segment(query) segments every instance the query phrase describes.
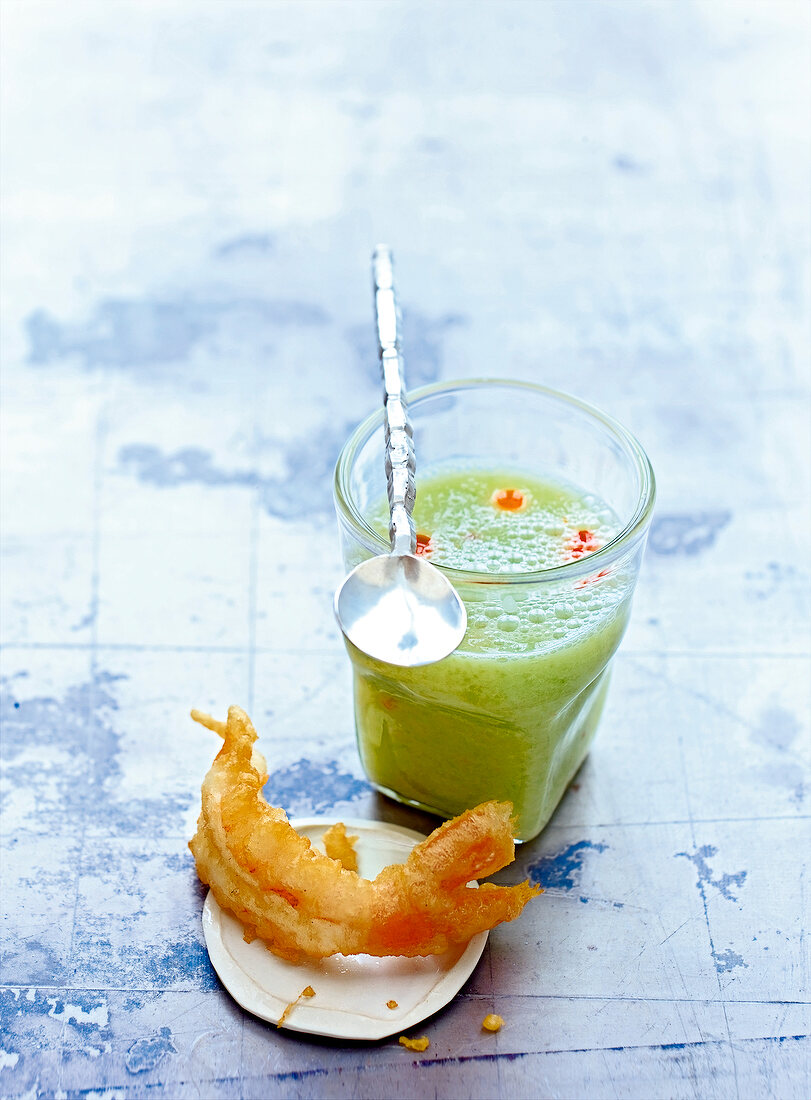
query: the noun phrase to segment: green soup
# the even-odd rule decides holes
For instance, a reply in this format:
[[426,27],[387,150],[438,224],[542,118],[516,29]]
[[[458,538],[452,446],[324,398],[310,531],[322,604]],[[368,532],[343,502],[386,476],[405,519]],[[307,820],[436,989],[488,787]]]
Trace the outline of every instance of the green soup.
[[[463,468],[421,474],[414,516],[418,532],[418,550],[437,564],[489,575],[478,583],[458,584],[468,612],[468,631],[458,651],[437,664],[407,670],[373,661],[353,648],[355,710],[360,753],[369,779],[385,793],[447,817],[491,798],[513,802],[517,837],[529,840],[545,825],[587,751],[596,730],[608,686],[609,664],[626,626],[634,580],[617,565],[585,577],[542,582],[536,572],[582,558],[612,539],[618,528],[616,515],[600,500],[569,485],[547,481],[518,471]],[[383,504],[369,520],[385,534],[388,515]],[[510,581],[510,575],[531,573],[536,578]]]

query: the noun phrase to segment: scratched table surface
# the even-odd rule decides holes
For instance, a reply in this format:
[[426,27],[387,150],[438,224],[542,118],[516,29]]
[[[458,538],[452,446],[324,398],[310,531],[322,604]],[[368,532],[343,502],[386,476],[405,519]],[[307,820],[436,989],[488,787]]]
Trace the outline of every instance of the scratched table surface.
[[[809,8],[803,3],[19,3],[2,3],[3,379],[1,1096],[10,1098],[587,1097],[807,1098],[809,1082],[809,719],[808,494]],[[411,384],[469,376],[515,377],[563,388],[606,408],[640,436],[658,472],[659,500],[631,625],[617,660],[610,701],[595,748],[542,836],[520,849],[513,872],[546,888],[518,922],[494,930],[482,961],[453,1003],[411,1033],[431,1038],[422,1055],[389,1041],[350,1045],[280,1032],[241,1011],[219,984],[202,943],[200,888],[187,847],[216,738],[188,720],[191,705],[222,715],[234,701],[253,714],[272,772],[266,795],[293,815],[369,816],[422,827],[430,823],[372,793],[354,746],[349,668],[330,608],[340,570],[330,478],[341,440],[380,400],[369,296],[368,252],[379,239],[396,249]],[[480,1029],[493,1010],[507,1021],[498,1035]]]

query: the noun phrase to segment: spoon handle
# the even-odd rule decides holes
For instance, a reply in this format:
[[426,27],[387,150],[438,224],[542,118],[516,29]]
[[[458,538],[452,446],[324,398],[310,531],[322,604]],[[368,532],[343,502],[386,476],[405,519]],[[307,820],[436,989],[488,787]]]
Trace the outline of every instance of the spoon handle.
[[385,463],[390,516],[390,534],[392,553],[396,555],[413,554],[416,549],[416,531],[412,515],[416,495],[415,474],[415,456],[404,381],[400,331],[400,317],[394,290],[392,253],[387,246],[381,245],[374,250],[372,261],[378,346],[384,389]]

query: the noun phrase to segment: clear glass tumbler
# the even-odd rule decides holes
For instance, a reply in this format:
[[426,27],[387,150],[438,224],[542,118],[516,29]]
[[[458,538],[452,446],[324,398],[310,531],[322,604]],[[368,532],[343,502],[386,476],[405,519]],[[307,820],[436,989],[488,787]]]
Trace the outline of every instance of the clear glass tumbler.
[[[566,483],[601,500],[615,515],[616,535],[598,550],[562,565],[529,573],[482,573],[439,566],[459,591],[468,611],[468,633],[456,652],[434,665],[405,669],[374,661],[348,644],[353,667],[355,717],[359,752],[367,775],[378,791],[446,818],[488,799],[510,800],[514,806],[517,839],[529,840],[542,830],[589,749],[605,702],[612,659],[625,630],[655,498],[654,472],[640,444],[621,425],[592,406],[562,393],[523,382],[481,379],[429,386],[413,392],[408,398],[417,458],[417,495],[422,475],[450,466],[524,470],[541,479]],[[382,410],[360,424],[341,451],[335,473],[335,500],[346,570],[390,547],[378,519],[386,493]]]

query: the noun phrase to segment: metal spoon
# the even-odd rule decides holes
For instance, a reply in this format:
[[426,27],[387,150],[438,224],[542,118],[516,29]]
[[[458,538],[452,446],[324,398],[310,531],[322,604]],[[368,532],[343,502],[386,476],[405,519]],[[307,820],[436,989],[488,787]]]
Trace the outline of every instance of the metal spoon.
[[391,554],[377,556],[358,565],[345,579],[335,594],[334,611],[346,639],[370,657],[394,665],[410,667],[437,662],[455,650],[466,632],[466,612],[463,602],[447,578],[424,558],[416,555],[416,531],[412,516],[415,497],[415,457],[407,408],[400,343],[400,319],[394,292],[392,254],[387,247],[379,245],[372,257],[379,353],[384,386],[385,458],[390,516]]

